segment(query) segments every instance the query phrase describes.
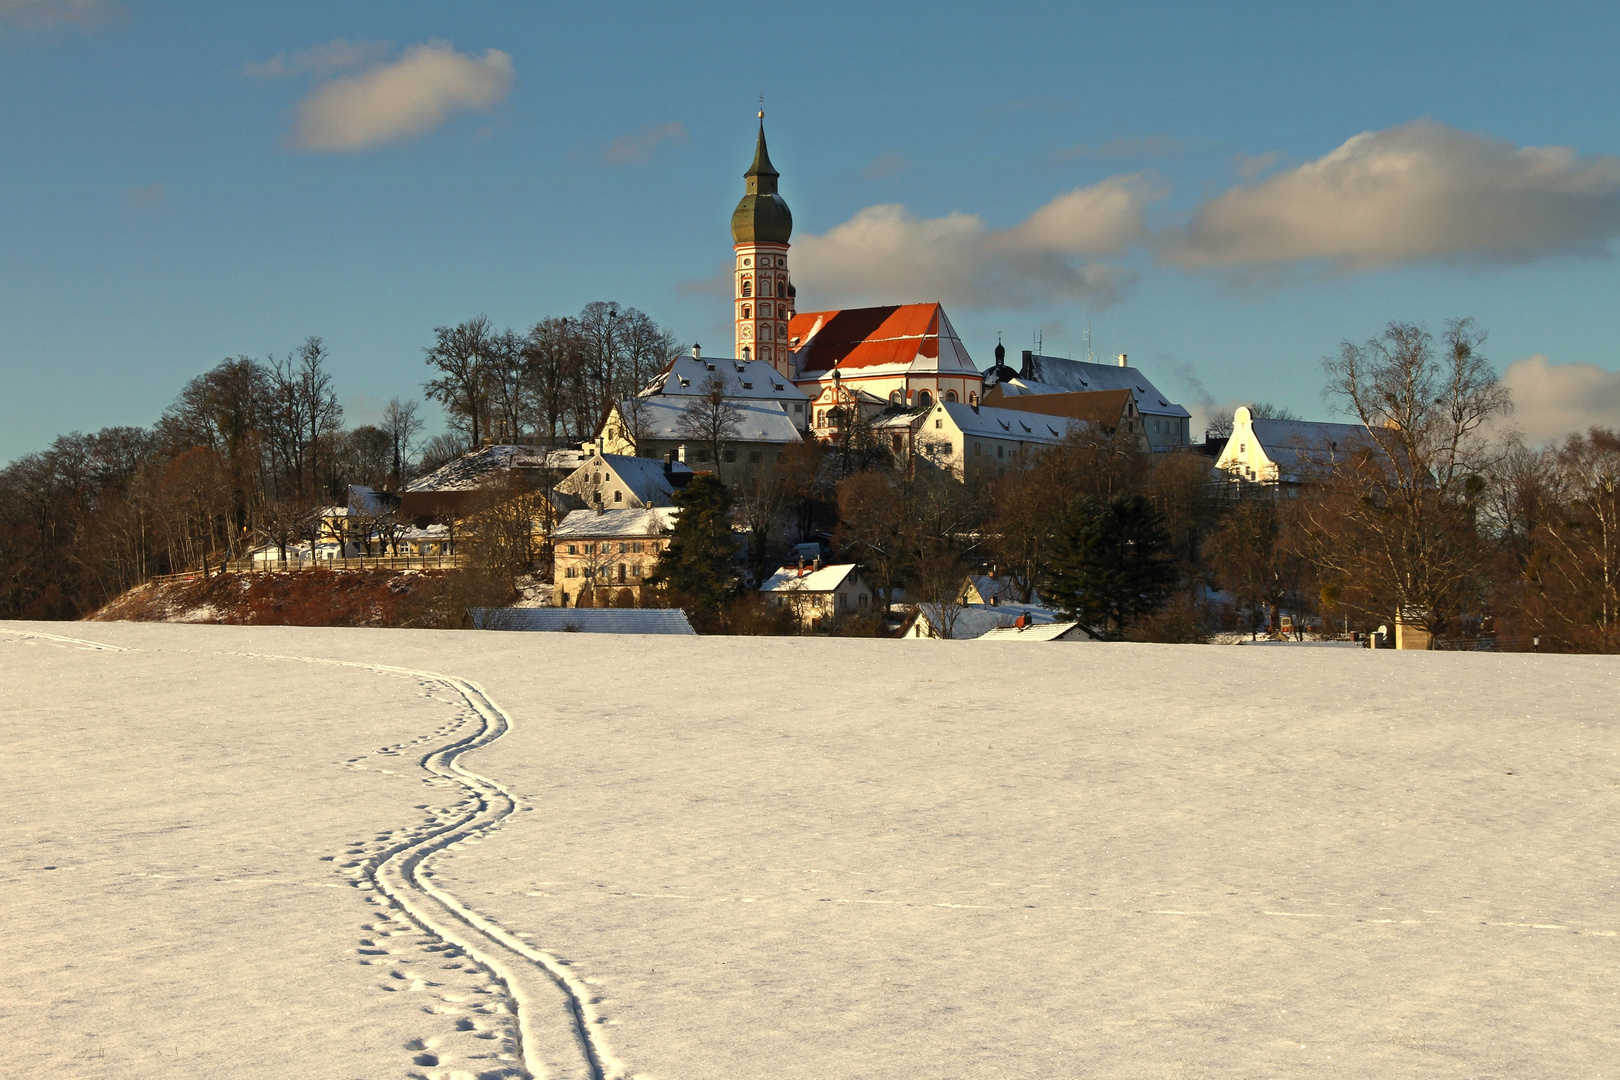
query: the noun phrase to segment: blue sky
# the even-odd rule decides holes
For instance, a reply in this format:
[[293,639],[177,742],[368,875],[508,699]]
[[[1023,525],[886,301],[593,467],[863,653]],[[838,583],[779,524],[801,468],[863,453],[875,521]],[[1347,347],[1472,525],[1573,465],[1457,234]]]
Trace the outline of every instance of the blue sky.
[[351,422],[367,422],[391,395],[419,395],[431,328],[485,311],[499,325],[523,326],[604,298],[635,306],[714,353],[730,349],[727,225],[751,151],[758,94],[765,93],[772,156],[795,219],[793,263],[802,307],[942,299],[975,360],[987,367],[999,330],[1014,354],[1040,332],[1047,353],[1083,356],[1086,325],[1098,354],[1126,352],[1165,389],[1201,411],[1264,398],[1325,419],[1318,361],[1343,339],[1374,336],[1388,320],[1477,316],[1535,438],[1591,422],[1620,425],[1620,273],[1612,255],[1620,214],[1620,11],[1610,4],[1424,4],[598,5],[381,3],[232,5],[96,0],[0,0],[0,460],[41,447],[60,431],[152,422],[185,380],[228,356],[284,354],[310,333],[326,339]]

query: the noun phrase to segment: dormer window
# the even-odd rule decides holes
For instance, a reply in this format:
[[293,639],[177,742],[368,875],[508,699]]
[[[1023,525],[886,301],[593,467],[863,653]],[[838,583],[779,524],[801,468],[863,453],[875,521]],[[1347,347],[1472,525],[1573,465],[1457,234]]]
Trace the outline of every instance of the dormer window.
[[742,389],[753,389],[753,384],[750,382],[742,382]]

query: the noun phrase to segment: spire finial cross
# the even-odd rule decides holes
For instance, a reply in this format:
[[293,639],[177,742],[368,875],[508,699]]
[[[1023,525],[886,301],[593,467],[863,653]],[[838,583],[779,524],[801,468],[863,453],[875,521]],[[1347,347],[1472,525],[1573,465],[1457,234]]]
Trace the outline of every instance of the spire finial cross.
[[762,91],[759,96],[759,108],[758,117],[762,120],[764,116],[764,95]]

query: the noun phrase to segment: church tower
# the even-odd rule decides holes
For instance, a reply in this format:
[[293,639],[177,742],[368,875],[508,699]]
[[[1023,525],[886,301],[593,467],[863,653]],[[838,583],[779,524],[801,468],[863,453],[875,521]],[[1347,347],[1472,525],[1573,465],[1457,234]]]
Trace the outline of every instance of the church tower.
[[762,110],[755,157],[745,176],[745,194],[732,215],[731,226],[734,244],[735,357],[768,361],[785,377],[792,377],[787,328],[794,308],[795,291],[788,276],[787,259],[792,220],[788,206],[776,190],[779,176],[769,160],[763,126]]

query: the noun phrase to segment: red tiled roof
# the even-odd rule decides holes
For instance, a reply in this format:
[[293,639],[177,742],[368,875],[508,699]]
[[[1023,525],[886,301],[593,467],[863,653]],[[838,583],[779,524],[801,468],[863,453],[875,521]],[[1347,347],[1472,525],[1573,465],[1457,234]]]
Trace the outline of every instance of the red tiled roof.
[[909,364],[918,356],[937,358],[940,352],[941,305],[933,303],[796,313],[789,324],[789,338],[800,340],[799,372],[808,373],[892,364]]

